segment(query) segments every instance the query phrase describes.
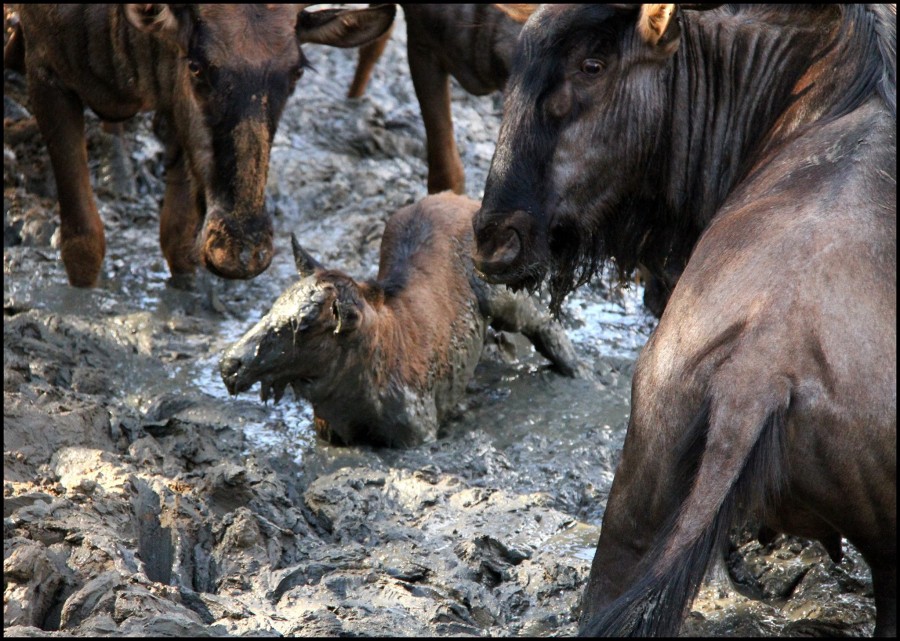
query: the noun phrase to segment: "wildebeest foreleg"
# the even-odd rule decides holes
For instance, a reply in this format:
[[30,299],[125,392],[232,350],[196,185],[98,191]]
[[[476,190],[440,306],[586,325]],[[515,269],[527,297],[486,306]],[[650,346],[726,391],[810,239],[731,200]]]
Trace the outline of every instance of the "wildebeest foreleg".
[[421,108],[427,141],[428,181],[427,181],[428,193],[436,193],[450,189],[458,194],[465,194],[465,174],[455,142],[451,112],[449,75],[440,65],[433,53],[424,48],[417,48],[410,43],[408,55],[410,70],[416,94]]
[[520,332],[530,340],[538,352],[553,363],[556,369],[565,376],[581,378],[591,378],[590,369],[580,361],[562,326],[547,313],[541,310],[530,297],[521,292],[515,293],[503,287],[489,287],[484,302],[493,328],[500,331]]
[[29,71],[28,82],[29,98],[41,133],[47,145],[56,180],[60,207],[61,230],[61,255],[71,286],[90,287],[96,285],[105,251],[105,240],[103,226],[92,195],[84,131],[84,105],[78,96],[64,87],[52,72],[39,68]]
[[[633,390],[633,415],[643,417],[629,425],[622,459],[613,484],[585,598],[596,602],[585,601],[582,632],[590,635],[676,636],[686,610],[695,596],[715,552],[724,544],[738,505],[756,511],[776,504],[782,486],[786,411],[790,395],[788,382],[769,379],[765,394],[735,394],[740,376],[720,370],[706,392],[708,400],[692,421],[683,421],[687,402],[679,398],[654,376],[647,376],[648,386],[636,372]],[[645,396],[655,399],[648,405]]]
[[202,198],[202,194],[196,193],[196,188],[192,181],[186,155],[180,145],[175,141],[170,119],[158,112],[154,119],[154,131],[165,146],[166,189],[160,214],[160,244],[174,280],[176,280],[192,273],[198,261],[195,246],[197,234],[202,218],[203,209],[198,201]]

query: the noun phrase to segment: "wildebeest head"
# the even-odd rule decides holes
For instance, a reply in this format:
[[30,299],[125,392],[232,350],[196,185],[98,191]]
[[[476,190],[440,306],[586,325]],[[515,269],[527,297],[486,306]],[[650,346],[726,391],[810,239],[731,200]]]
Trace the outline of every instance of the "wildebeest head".
[[555,310],[568,292],[588,280],[610,253],[606,244],[611,224],[623,225],[609,216],[624,202],[644,198],[648,172],[653,172],[654,146],[667,122],[669,62],[678,47],[681,32],[675,5],[543,5],[523,27],[507,88],[504,117],[481,208],[475,218],[476,267],[489,280],[517,287],[536,288],[551,266],[550,289]]
[[287,385],[291,384],[297,395],[309,398],[314,391],[320,392],[335,381],[353,379],[347,368],[365,365],[354,360],[359,332],[370,310],[367,298],[373,295],[368,285],[356,283],[351,277],[337,270],[327,270],[305,251],[292,235],[294,257],[300,279],[288,288],[276,301],[269,312],[248,332],[225,352],[220,362],[220,373],[230,394],[237,394],[249,388],[257,381],[261,381],[261,398],[265,402],[273,391],[276,402],[280,399]]
[[267,268],[272,258],[272,223],[265,209],[265,189],[272,141],[284,107],[307,63],[300,44],[314,43],[345,47],[359,46],[381,35],[393,21],[395,5],[382,5],[365,9],[329,9],[310,13],[303,5],[127,5],[126,16],[135,28],[150,33],[179,52],[173,102],[181,144],[185,147],[201,200],[205,202],[206,217],[198,242],[199,258],[212,273],[228,278],[252,278]]

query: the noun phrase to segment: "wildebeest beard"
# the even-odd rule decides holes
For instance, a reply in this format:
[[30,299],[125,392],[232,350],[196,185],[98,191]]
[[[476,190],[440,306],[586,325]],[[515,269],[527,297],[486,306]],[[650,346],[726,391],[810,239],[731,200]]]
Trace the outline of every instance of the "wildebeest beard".
[[646,202],[630,201],[599,214],[583,211],[577,216],[553,223],[549,239],[549,269],[548,288],[551,299],[549,307],[552,314],[558,319],[563,301],[572,292],[596,277],[604,277],[607,267],[614,269],[617,282],[621,286],[625,285],[633,271],[642,263],[652,269],[661,270],[668,262],[679,259],[683,239],[676,234],[653,233],[660,227],[654,224],[658,216],[658,205]]

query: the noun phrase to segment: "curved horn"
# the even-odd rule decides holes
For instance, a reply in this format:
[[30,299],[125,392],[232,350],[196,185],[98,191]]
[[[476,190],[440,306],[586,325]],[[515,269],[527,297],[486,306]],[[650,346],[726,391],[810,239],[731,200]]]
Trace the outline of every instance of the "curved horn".
[[322,265],[312,257],[309,253],[305,251],[299,243],[294,233],[291,236],[292,247],[295,264],[297,271],[301,278],[309,276],[313,274],[317,268],[321,269]]

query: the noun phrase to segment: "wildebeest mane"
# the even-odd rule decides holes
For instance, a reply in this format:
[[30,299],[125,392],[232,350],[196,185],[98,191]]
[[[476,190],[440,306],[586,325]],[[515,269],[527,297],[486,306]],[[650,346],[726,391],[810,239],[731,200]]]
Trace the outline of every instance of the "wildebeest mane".
[[[416,254],[428,248],[432,244],[434,230],[432,222],[424,216],[412,216],[406,218],[402,225],[398,225],[393,233],[386,232],[382,244],[390,243],[392,249],[390,253],[390,262],[379,265],[379,277],[374,281],[370,281],[370,286],[381,288],[387,298],[398,295],[407,285],[410,273],[415,269],[413,264]],[[381,256],[384,257],[384,249]]]
[[[648,155],[641,186],[598,216],[584,215],[549,226],[551,310],[558,314],[565,295],[602,273],[610,260],[622,282],[640,265],[661,276],[671,267],[680,273],[698,239],[732,189],[748,175],[775,136],[794,136],[796,131],[781,131],[772,107],[779,104],[784,110],[813,92],[819,112],[815,120],[802,125],[797,131],[819,126],[850,113],[877,93],[896,118],[896,7],[892,5],[845,5],[838,9],[820,7],[736,5],[710,12],[729,22],[727,27],[710,29],[699,18],[695,26],[687,16],[683,34],[705,40],[722,72],[710,72],[712,78],[722,78],[726,69],[737,69],[746,76],[752,68],[747,61],[758,55],[772,55],[771,76],[755,79],[757,98],[769,106],[749,115],[734,138],[741,145],[725,155],[721,166],[708,166],[699,152],[678,156],[673,130],[690,131],[689,120],[723,117],[699,111],[704,105],[683,105],[675,95],[669,107],[672,123],[656,139],[641,141]],[[540,87],[554,87],[553,75],[559,73],[550,61],[535,61],[535,52],[521,52],[537,71],[523,82],[540,102]],[[823,42],[821,33],[806,27],[806,22],[822,21],[822,11],[841,12],[828,42]],[[531,44],[538,50],[551,52],[543,59],[558,60],[564,43],[553,41],[551,33]],[[526,184],[547,184],[544,175],[514,177],[524,187],[517,192],[529,194]],[[723,145],[711,131],[693,145]],[[745,13],[749,18],[739,31],[730,24]],[[811,81],[802,89],[794,90],[804,73]],[[544,122],[538,129],[553,132],[553,122]],[[626,131],[622,134],[632,146],[635,133]],[[530,167],[546,167],[550,158],[543,162],[530,163]],[[578,30],[563,26],[560,31],[577,34]],[[728,94],[712,104],[736,98]],[[709,85],[703,91],[714,92],[721,88]],[[628,108],[640,110],[643,106],[637,101]],[[815,65],[829,55],[828,64]],[[715,17],[701,19],[713,24]]]

